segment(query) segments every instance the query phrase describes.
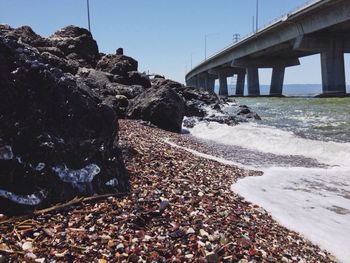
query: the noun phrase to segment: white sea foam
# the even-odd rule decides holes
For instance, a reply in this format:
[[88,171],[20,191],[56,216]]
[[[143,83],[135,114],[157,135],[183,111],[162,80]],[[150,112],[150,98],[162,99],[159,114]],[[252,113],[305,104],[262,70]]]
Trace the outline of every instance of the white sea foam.
[[281,155],[299,155],[316,159],[321,162],[331,165],[339,165],[350,166],[350,143],[325,142],[306,139],[298,137],[291,132],[281,130],[253,123],[245,123],[235,126],[229,126],[216,123],[212,123],[208,124],[204,123],[200,123],[190,130],[193,135],[199,138],[209,140],[228,145],[236,145],[241,147],[266,153],[271,153]]
[[[307,238],[334,254],[342,262],[350,262],[350,205],[350,143],[326,142],[306,139],[298,137],[292,133],[274,128],[257,124],[247,123],[232,127],[215,123],[206,124],[201,122],[189,131],[194,135],[199,138],[213,141],[222,144],[237,146],[256,151],[281,155],[296,155],[314,159],[331,167],[327,168],[279,167],[269,167],[261,164],[256,164],[256,168],[263,171],[264,175],[260,177],[245,177],[232,186],[232,190],[241,195],[251,202],[258,204],[271,213],[274,218],[287,227],[301,233]],[[236,160],[223,160],[219,158],[207,156],[190,150],[193,154],[197,154],[205,158],[213,159],[228,164],[237,164]],[[244,165],[240,165],[246,168],[253,168]]]

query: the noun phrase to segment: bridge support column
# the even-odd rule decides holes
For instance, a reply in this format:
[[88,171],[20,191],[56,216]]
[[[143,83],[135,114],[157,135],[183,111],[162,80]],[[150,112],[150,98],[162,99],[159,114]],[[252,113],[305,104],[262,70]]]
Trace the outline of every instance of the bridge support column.
[[196,83],[194,79],[195,78],[191,78],[191,79],[186,81],[186,84],[187,86],[196,87]]
[[285,67],[274,67],[272,73],[272,77],[270,89],[270,96],[282,96],[284,78],[285,72]]
[[321,54],[322,79],[323,85],[323,94],[330,94],[328,95],[335,94],[333,95],[340,94],[345,94],[346,92],[345,68],[344,63],[344,42],[340,40],[335,39],[329,42],[327,49],[322,51]]
[[195,86],[196,88],[200,88],[200,80],[199,76],[196,76],[195,79]]
[[246,73],[244,72],[242,72],[237,74],[236,91],[236,96],[244,96],[245,79]]
[[260,96],[260,92],[259,75],[258,68],[254,67],[249,67],[248,69],[247,67],[248,85],[248,96]]
[[201,89],[206,89],[206,80],[204,76],[202,76],[201,78],[200,76],[199,87]]
[[206,90],[211,93],[214,93],[215,87],[215,77],[209,74],[207,74],[206,79]]
[[228,96],[228,91],[227,76],[224,74],[219,74],[219,95],[224,96]]

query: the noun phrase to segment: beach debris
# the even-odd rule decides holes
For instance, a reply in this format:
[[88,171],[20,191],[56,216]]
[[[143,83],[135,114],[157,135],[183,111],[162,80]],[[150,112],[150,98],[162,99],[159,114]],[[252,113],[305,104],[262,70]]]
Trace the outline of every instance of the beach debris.
[[25,242],[22,244],[22,250],[25,251],[32,251],[33,249],[33,243],[29,241]]

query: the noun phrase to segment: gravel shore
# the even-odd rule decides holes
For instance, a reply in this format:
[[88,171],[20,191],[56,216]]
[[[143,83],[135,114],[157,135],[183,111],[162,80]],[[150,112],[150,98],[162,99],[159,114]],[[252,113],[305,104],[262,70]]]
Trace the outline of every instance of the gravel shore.
[[19,219],[5,223],[0,221],[0,262],[140,262],[332,262],[336,262],[334,257],[306,240],[300,235],[281,226],[262,208],[249,203],[230,191],[230,187],[237,179],[247,176],[260,176],[261,172],[243,170],[237,167],[224,165],[214,161],[202,158],[168,144],[163,140],[167,139],[176,144],[200,151],[202,147],[188,135],[179,135],[141,124],[137,121],[120,120],[120,143],[124,151],[126,165],[131,177],[131,192],[123,197],[111,197],[93,202],[82,203],[57,212],[34,216],[29,219]]

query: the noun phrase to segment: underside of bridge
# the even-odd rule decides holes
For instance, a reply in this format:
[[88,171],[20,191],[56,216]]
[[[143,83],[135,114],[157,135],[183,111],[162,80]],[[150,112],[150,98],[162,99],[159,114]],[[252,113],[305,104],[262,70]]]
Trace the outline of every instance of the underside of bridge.
[[[219,54],[216,59],[223,63],[215,63],[212,61],[204,62],[203,71],[187,80],[187,84],[200,88],[204,88],[210,91],[214,91],[215,81],[218,78],[220,86],[219,95],[228,96],[227,81],[227,77],[237,76],[236,91],[236,96],[244,96],[245,81],[247,78],[248,96],[260,96],[259,73],[259,68],[272,68],[272,73],[270,91],[270,96],[281,96],[283,92],[283,87],[285,71],[287,67],[300,65],[299,58],[320,53],[322,78],[323,94],[331,96],[336,96],[346,94],[346,88],[344,58],[344,53],[350,53],[350,1],[336,0],[330,3],[334,6],[327,5],[316,11],[319,13],[305,15],[300,18],[303,22],[297,20],[284,24],[282,29],[278,27],[270,29],[251,39],[236,52],[231,51],[226,54]],[[328,22],[332,19],[337,20],[343,19],[341,23],[336,23],[323,29],[320,24]],[[305,32],[313,27],[322,29],[311,32]],[[280,39],[286,39],[286,41],[280,41]],[[338,7],[335,3],[339,3]]]

